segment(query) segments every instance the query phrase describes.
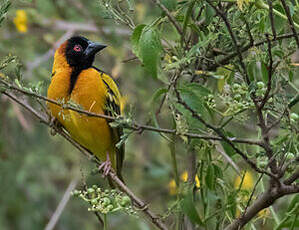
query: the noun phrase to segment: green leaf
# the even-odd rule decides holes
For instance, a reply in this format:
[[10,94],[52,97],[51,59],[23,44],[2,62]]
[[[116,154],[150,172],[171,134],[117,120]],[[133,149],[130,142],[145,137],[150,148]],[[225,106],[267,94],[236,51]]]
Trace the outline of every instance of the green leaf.
[[215,188],[215,170],[213,166],[213,164],[209,164],[208,167],[205,179],[207,186],[210,190],[214,190]]
[[[220,142],[226,154],[231,157],[235,154],[235,150],[232,148],[233,147],[226,142],[222,141]],[[229,132],[225,132],[222,128],[222,131],[226,136],[230,138],[234,137],[235,136],[231,133]]]
[[222,140],[221,144],[224,150],[228,156],[232,157],[235,153],[235,152],[231,146],[226,142],[223,142]]
[[179,89],[179,90],[181,94],[182,100],[187,103],[188,106],[193,110],[197,112],[202,116],[203,116],[208,113],[204,105],[204,98],[200,97],[199,97],[192,91],[190,91],[185,88],[184,88]]
[[139,42],[141,34],[143,30],[146,25],[142,24],[140,25],[138,25],[134,30],[131,37],[132,50],[135,55],[140,59],[141,59],[139,53]]
[[[299,194],[296,194],[293,198],[288,207],[287,211],[290,212],[295,206],[295,205],[299,203]],[[299,212],[299,209],[298,210]]]
[[161,0],[161,3],[170,11],[174,11],[176,8],[177,4],[177,0]]
[[216,178],[223,178],[223,172],[221,168],[214,164],[213,165],[214,169]]
[[152,97],[152,103],[155,103],[161,95],[163,95],[167,93],[169,91],[165,88],[161,88],[157,90],[156,90]]
[[263,62],[261,62],[261,74],[263,82],[266,83],[268,82],[268,70],[266,64]]
[[252,81],[256,80],[256,63],[257,62],[253,61],[249,63],[247,69],[250,81]]
[[[232,72],[232,71],[228,69],[223,67],[221,67],[217,68],[217,70],[216,74],[217,74],[219,75],[214,75],[214,77],[217,76],[219,77],[215,79],[218,79],[217,84],[218,91],[221,93],[223,90],[225,84],[230,77]],[[227,67],[231,68],[233,67],[229,66]],[[220,77],[221,75],[221,79]]]
[[261,80],[266,83],[267,83],[268,79],[268,72],[267,67],[265,63],[253,60],[254,61],[250,62],[247,68],[248,73],[250,81],[257,80],[255,81]]
[[206,4],[205,11],[205,24],[209,25],[212,21],[215,14],[215,12],[213,8],[208,4]]
[[190,91],[191,91],[195,94],[196,94],[197,97],[202,97],[202,98],[209,95],[210,94],[211,94],[210,90],[201,85],[200,85],[196,83],[187,83],[180,87],[180,89],[184,89]]
[[[210,93],[210,91],[206,88],[198,84],[194,83],[189,83],[182,85],[178,88],[178,92],[179,91],[183,101],[186,102],[189,107],[190,107],[199,114],[205,119],[206,119],[210,118],[209,113],[209,111],[205,104],[206,98]],[[201,127],[203,128],[202,124],[196,119],[192,117],[191,113],[184,108],[182,110],[182,107],[177,107],[179,111],[183,113],[183,114],[186,118],[190,127],[194,128],[197,127],[197,128]]]
[[154,77],[156,78],[157,77],[158,65],[160,62],[160,56],[162,49],[162,47],[159,36],[156,30],[152,27],[147,27],[143,29],[140,37],[138,47],[139,45],[139,54],[142,61],[146,70]]
[[181,205],[181,207],[183,211],[188,217],[193,224],[198,224],[202,226],[203,226],[203,223],[195,207],[194,202],[192,198],[192,193],[188,193],[186,197],[182,200]]

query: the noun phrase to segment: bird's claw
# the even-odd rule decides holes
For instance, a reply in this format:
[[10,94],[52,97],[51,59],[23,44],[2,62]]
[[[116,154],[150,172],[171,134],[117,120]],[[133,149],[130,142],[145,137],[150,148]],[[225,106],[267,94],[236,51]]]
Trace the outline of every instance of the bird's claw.
[[62,130],[62,126],[59,122],[55,117],[51,117],[49,124],[50,128],[51,127],[50,133],[53,137],[54,136],[58,133],[56,132],[60,132]]
[[103,177],[106,177],[109,173],[112,167],[111,161],[110,160],[107,154],[107,160],[102,163],[101,164],[98,169],[99,169],[100,172],[102,169],[103,173]]

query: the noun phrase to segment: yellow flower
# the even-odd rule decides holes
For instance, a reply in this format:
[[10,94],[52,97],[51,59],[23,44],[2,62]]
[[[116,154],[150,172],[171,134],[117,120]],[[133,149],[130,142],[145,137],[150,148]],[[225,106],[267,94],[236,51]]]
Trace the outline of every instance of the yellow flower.
[[[174,179],[173,179],[169,182],[168,187],[170,196],[171,195],[173,195],[177,194],[178,190],[177,192],[177,187],[176,183]],[[188,172],[186,171],[184,171],[180,176],[181,181],[183,182],[187,182],[188,178]],[[195,184],[196,188],[199,188],[200,186],[200,182],[198,177],[196,174],[195,180]]]
[[[181,174],[181,179],[183,182],[187,182],[188,178],[188,173],[189,172],[185,171]],[[198,177],[196,174],[195,179],[195,185],[198,189],[200,186],[200,182]]]
[[15,25],[17,30],[21,33],[26,33],[28,29],[27,22],[27,15],[25,11],[23,10],[17,10],[16,13],[16,15],[13,21]]
[[170,195],[174,195],[177,194],[177,188],[176,183],[174,179],[173,179],[169,182],[168,186],[169,192]]
[[[246,171],[244,177],[243,182],[241,188],[241,189],[246,190],[251,190],[253,188],[254,184],[254,182],[252,174],[250,172]],[[238,176],[235,180],[234,185],[235,188],[238,189],[242,180],[242,177]]]
[[180,177],[183,182],[187,182],[188,178],[188,172],[186,171],[184,171],[181,175]]

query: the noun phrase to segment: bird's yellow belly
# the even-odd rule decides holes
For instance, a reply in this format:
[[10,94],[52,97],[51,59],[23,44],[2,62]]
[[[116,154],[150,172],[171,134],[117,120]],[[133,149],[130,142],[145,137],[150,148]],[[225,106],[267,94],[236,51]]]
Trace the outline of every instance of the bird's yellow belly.
[[110,152],[111,145],[110,128],[105,120],[100,118],[90,117],[78,113],[73,111],[68,110],[64,112],[64,120],[61,114],[58,118],[61,124],[67,129],[71,136],[73,138],[79,143],[83,146],[89,150],[94,154],[102,161],[106,161],[106,155],[108,151]]
[[105,120],[100,118],[90,117],[78,113],[74,111],[68,110],[64,112],[64,116],[59,115],[59,120],[68,131],[72,137],[79,143],[90,151],[103,161],[107,160],[106,159],[106,154],[110,149],[112,144],[110,134],[110,128]]
[[[70,110],[66,110],[54,104],[49,104],[49,107],[53,116],[56,117],[69,133],[73,139],[74,139],[84,147],[90,151],[102,161],[106,161],[107,152],[109,153],[110,159],[114,166],[114,154],[115,150],[110,126],[106,120],[98,117],[92,117]],[[48,97],[55,100],[71,101],[78,105],[86,111],[88,111],[99,114],[104,114],[106,95],[107,91],[97,71],[92,69],[88,69],[82,71],[78,77],[74,88],[69,95],[68,88],[64,85],[68,85],[70,80],[70,74],[66,75],[62,72],[57,72],[52,80],[48,90]]]

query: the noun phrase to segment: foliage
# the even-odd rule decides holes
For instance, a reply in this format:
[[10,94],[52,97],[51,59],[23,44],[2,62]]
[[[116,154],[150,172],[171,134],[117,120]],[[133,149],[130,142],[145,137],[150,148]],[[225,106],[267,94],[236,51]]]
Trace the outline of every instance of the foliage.
[[[26,94],[31,105],[46,114],[44,99],[38,95],[44,95],[50,80],[53,49],[60,38],[65,39],[75,32],[94,40],[102,41],[110,46],[96,60],[96,64],[120,81],[123,95],[127,98],[125,116],[116,118],[110,125],[126,128],[121,143],[127,142],[124,175],[127,185],[153,208],[170,229],[251,229],[295,229],[299,227],[298,216],[298,161],[299,157],[298,126],[299,122],[298,91],[298,65],[295,53],[299,46],[299,1],[282,0],[268,1],[259,0],[201,1],[154,0],[146,2],[134,0],[110,1],[37,0],[32,1],[13,2],[9,12],[10,1],[2,1],[0,8],[1,37],[0,48],[0,93],[12,92],[18,96]],[[47,224],[70,180],[80,178],[79,188],[72,193],[83,200],[71,199],[57,223],[57,229],[99,229],[98,218],[90,216],[88,210],[101,213],[105,221],[109,215],[108,229],[119,229],[119,222],[123,229],[153,229],[152,225],[141,218],[135,218],[121,213],[137,214],[138,210],[125,194],[114,190],[105,190],[108,184],[97,175],[90,175],[91,165],[62,140],[48,136],[46,129],[36,124],[29,113],[10,103],[5,95],[0,96],[0,122],[1,126],[0,145],[0,157],[1,185],[0,229],[41,229]],[[58,102],[69,108],[82,109],[71,102]],[[254,203],[263,201],[267,204],[255,208]]]

